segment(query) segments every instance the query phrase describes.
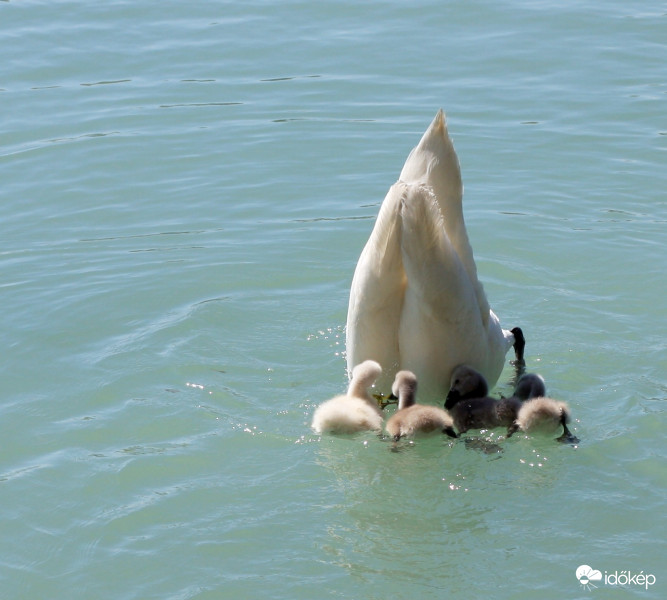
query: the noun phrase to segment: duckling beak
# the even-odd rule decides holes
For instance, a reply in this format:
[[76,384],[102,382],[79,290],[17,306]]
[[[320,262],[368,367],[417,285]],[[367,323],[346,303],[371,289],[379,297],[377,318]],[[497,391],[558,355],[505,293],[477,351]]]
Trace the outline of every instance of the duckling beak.
[[382,394],[373,394],[373,396],[377,402],[379,407],[383,409],[390,404],[398,404],[398,399],[393,393],[387,396],[383,396]]

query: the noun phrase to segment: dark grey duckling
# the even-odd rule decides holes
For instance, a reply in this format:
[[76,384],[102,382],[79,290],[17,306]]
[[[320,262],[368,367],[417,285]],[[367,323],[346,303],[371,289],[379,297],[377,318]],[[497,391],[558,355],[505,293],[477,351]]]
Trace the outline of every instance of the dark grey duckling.
[[472,429],[490,429],[498,427],[510,427],[515,421],[522,403],[521,398],[514,396],[498,400],[488,396],[488,385],[484,377],[474,369],[466,365],[460,365],[454,369],[450,382],[450,389],[444,405],[454,420],[454,424],[459,434]]

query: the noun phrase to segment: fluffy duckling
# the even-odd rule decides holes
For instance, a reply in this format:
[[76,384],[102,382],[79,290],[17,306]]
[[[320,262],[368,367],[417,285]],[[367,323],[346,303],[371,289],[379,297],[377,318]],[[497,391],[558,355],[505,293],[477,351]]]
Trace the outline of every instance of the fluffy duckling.
[[369,430],[381,431],[383,420],[382,413],[368,390],[380,375],[382,370],[378,362],[367,360],[356,366],[353,371],[347,394],[337,396],[321,404],[314,413],[311,427],[318,433],[346,434]]
[[567,425],[570,420],[570,412],[567,404],[542,395],[528,400],[522,405],[513,424],[508,428],[507,437],[511,437],[515,432],[520,430],[529,433],[537,433],[552,434],[559,430],[562,425],[563,434],[556,439],[560,442],[569,443],[578,443],[579,439],[571,433]]
[[460,365],[453,370],[450,385],[450,389],[444,405],[453,418],[455,427],[460,434],[472,429],[489,429],[499,427],[510,427],[514,423],[522,403],[520,398],[515,395],[509,398],[496,399],[488,396],[488,385],[482,374],[467,365]]
[[392,388],[392,392],[398,399],[398,410],[387,422],[385,428],[388,434],[398,441],[402,436],[410,437],[421,434],[444,433],[454,438],[458,437],[453,428],[453,420],[447,412],[437,407],[416,404],[417,377],[411,371],[399,371],[396,375]]

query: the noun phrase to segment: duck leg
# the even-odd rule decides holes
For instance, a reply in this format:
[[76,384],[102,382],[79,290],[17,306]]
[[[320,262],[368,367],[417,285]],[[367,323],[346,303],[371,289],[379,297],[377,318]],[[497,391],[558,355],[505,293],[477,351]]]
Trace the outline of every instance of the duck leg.
[[569,430],[565,421],[565,416],[563,416],[562,423],[563,429],[563,433],[560,437],[556,438],[556,442],[572,444],[577,444],[581,441]]
[[525,372],[525,363],[524,359],[525,339],[524,335],[520,327],[515,327],[509,331],[513,334],[515,340],[513,346],[515,353],[515,360],[509,362],[514,368],[514,375],[510,382],[512,386],[516,386],[516,385],[521,377]]
[[519,424],[515,421],[512,425],[509,426],[506,434],[506,438],[510,438],[513,434],[520,430],[520,428]]
[[452,438],[457,438],[459,437],[453,427],[447,427],[442,430],[442,433],[447,435]]
[[514,335],[515,341],[513,347],[515,352],[516,362],[524,363],[525,338],[521,328],[519,327],[515,327],[509,331]]

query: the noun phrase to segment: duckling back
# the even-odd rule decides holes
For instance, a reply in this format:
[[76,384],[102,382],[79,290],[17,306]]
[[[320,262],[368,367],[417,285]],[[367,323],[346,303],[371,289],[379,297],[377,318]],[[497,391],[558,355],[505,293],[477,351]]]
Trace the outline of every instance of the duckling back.
[[517,416],[516,423],[521,430],[527,432],[539,432],[549,434],[554,433],[569,422],[570,418],[569,408],[565,402],[555,400],[548,397],[538,397],[527,401],[522,405]]
[[399,409],[387,422],[385,428],[388,434],[397,440],[403,437],[410,437],[435,433],[445,433],[453,437],[457,437],[453,427],[453,420],[447,412],[437,407],[421,405],[416,403],[417,378],[411,371],[398,371],[392,388],[393,394],[399,397]]
[[312,426],[313,430],[317,433],[349,434],[367,430],[381,431],[383,422],[382,414],[365,400],[347,395],[340,395],[320,404],[313,415]]
[[488,384],[482,374],[468,365],[460,365],[453,370],[450,385],[450,389],[444,406],[452,416],[457,432],[462,433],[474,429],[492,429],[498,427],[509,427],[514,423],[521,405],[521,400],[515,396],[498,400],[488,396]]
[[347,394],[337,396],[326,401],[317,408],[314,414],[311,426],[318,433],[325,433],[343,434],[369,430],[382,431],[383,415],[370,393],[368,388],[372,386],[381,372],[381,367],[376,361],[368,360],[354,367],[353,376],[348,388]]
[[406,408],[398,410],[387,422],[385,428],[388,434],[396,440],[402,437],[411,437],[439,433],[444,433],[452,437],[457,437],[453,427],[454,422],[451,416],[445,411],[437,407],[415,404]]
[[505,398],[498,400],[491,397],[485,397],[466,400],[462,400],[456,403],[449,411],[457,431],[463,433],[469,430],[486,429],[493,429],[499,427],[507,427],[514,423],[521,403],[513,398]]

